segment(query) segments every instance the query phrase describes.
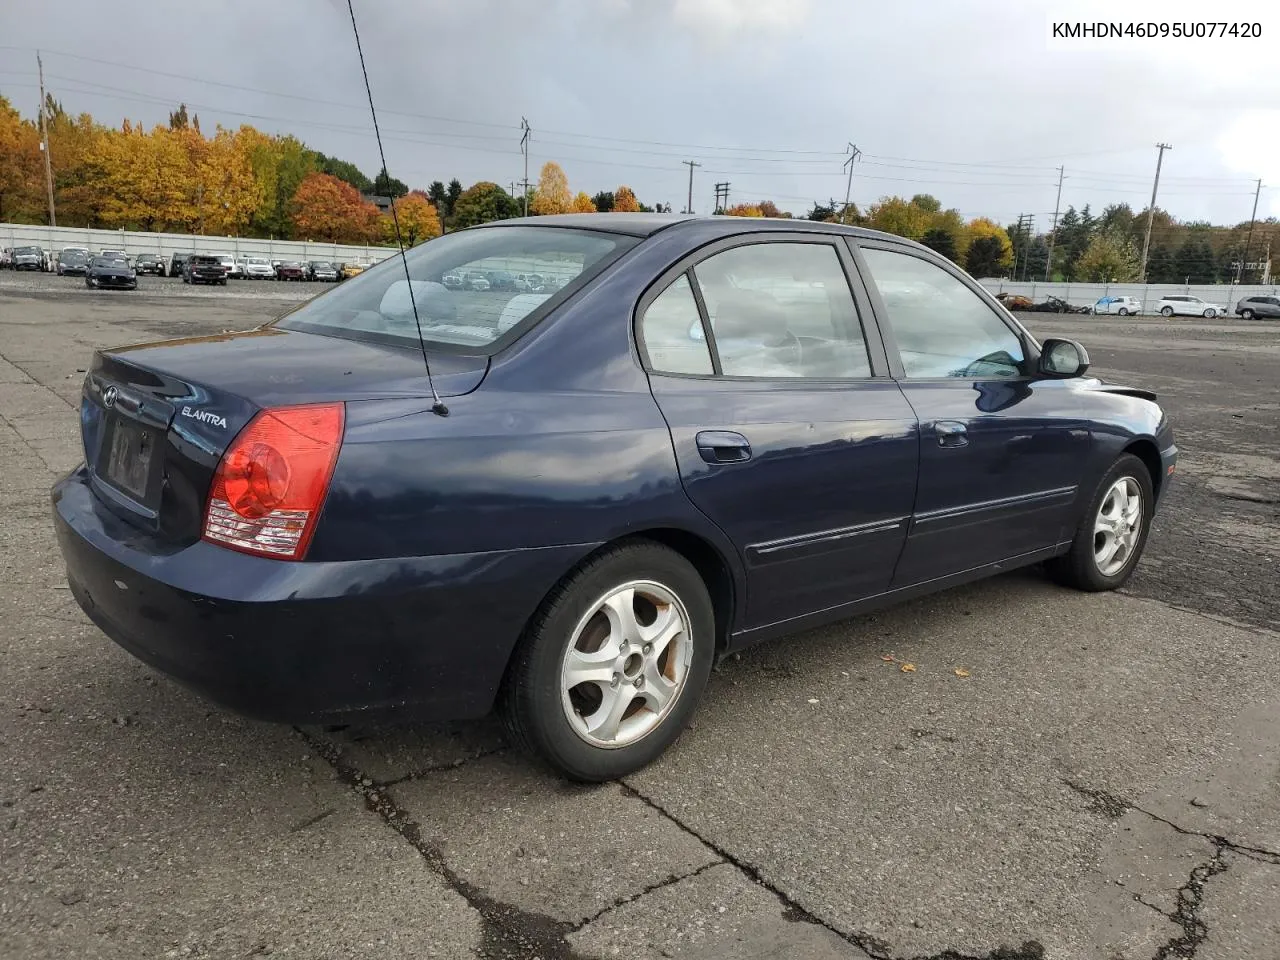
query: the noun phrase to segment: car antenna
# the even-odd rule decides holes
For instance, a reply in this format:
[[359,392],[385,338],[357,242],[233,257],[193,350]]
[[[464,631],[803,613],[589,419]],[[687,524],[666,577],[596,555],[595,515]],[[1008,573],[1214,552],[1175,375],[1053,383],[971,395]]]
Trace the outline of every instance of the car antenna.
[[[449,409],[442,401],[435,387],[430,369],[428,353],[425,343],[408,265],[393,196],[390,206],[399,254],[404,270],[410,300],[429,386],[433,401],[432,412],[446,418],[449,414]],[[383,173],[389,189],[390,176],[388,172],[369,81],[358,30],[352,0],[346,0],[355,38],[363,77],[370,108]]]

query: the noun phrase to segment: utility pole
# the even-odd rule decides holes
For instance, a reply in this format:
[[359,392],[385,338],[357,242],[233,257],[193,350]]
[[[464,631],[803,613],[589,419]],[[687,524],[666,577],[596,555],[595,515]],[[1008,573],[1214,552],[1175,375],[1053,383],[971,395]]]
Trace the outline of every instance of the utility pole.
[[860,150],[850,141],[847,146],[850,155],[843,165],[848,168],[848,173],[846,189],[845,204],[841,214],[841,223],[846,224],[851,192],[851,185],[854,163],[861,155]]
[[39,51],[37,51],[37,59],[39,79],[40,106],[41,148],[44,161],[50,227],[56,227],[56,219],[53,184],[46,114],[46,96],[43,83],[42,63]]
[[528,147],[531,134],[531,128],[526,119],[522,115],[521,124],[523,133],[520,142],[521,147],[524,158],[524,178],[522,182],[524,202],[523,203],[523,215],[528,217]]
[[199,219],[199,234],[204,235],[203,189],[203,182],[198,182],[197,187],[197,204]]
[[1149,208],[1141,260],[1141,281],[1145,283],[1147,278],[1147,268],[1150,240],[1162,161],[1164,151],[1172,147],[1168,144],[1162,142],[1155,145],[1159,150],[1151,200]]
[[719,182],[715,184],[715,202],[714,213],[719,214],[724,212],[728,205],[730,182]]
[[693,213],[692,203],[693,183],[694,169],[702,164],[689,160],[681,162],[689,167],[689,176],[688,187],[687,204],[686,208],[683,212],[690,215]]
[[1050,282],[1052,278],[1052,265],[1053,253],[1060,207],[1060,203],[1064,174],[1064,167],[1060,165],[1055,210],[1053,216],[1053,223],[1048,244],[1048,253],[1046,267],[1045,281]]
[[1242,276],[1246,266],[1256,219],[1256,214],[1259,196],[1262,183],[1261,178],[1258,178],[1257,184],[1251,217],[1250,226],[1243,255],[1241,256],[1240,268],[1237,273],[1236,280],[1237,284],[1241,283]]

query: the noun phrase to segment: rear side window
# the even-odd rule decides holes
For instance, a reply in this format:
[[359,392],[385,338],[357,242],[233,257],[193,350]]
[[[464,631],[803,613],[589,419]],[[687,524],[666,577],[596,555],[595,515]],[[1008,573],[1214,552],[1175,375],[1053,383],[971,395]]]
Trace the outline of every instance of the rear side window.
[[835,248],[829,244],[775,241],[729,248],[698,263],[693,270],[707,310],[723,375],[744,377],[834,379],[869,377],[871,373],[867,349],[852,294]]
[[650,303],[641,320],[640,336],[651,368],[657,372],[683,374],[712,374],[713,368],[710,351],[702,332],[700,315],[687,275],[682,274],[655,299]]

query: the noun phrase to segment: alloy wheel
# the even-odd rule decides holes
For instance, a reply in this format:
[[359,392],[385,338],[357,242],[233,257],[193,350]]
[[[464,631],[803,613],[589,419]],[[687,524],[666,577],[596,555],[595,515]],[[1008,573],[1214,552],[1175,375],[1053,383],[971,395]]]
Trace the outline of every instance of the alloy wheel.
[[1103,498],[1094,523],[1094,557],[1098,570],[1103,576],[1110,577],[1117,575],[1129,561],[1137,547],[1141,536],[1143,517],[1142,491],[1134,477],[1121,476],[1111,487]]
[[686,685],[693,657],[693,642],[689,615],[679,597],[663,585],[653,581],[639,580],[621,584],[595,602],[578,624],[566,648],[561,667],[561,700],[566,717],[577,736],[593,746],[614,750],[637,742],[657,728],[671,711]]

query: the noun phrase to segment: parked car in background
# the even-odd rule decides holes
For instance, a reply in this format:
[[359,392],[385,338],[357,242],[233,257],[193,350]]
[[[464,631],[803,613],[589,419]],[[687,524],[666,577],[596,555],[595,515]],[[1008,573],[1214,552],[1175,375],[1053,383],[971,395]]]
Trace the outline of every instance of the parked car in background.
[[359,262],[352,261],[343,263],[340,272],[342,279],[349,279],[359,275],[365,270],[365,266]]
[[544,286],[544,278],[540,275],[536,273],[531,273],[527,274],[517,274],[516,279],[517,289],[523,292],[531,292],[536,293],[542,291]]
[[55,265],[55,270],[58,275],[86,275],[90,269],[91,261],[87,254],[78,249],[64,249],[59,252]]
[[245,262],[244,272],[247,279],[275,279],[275,270],[270,261],[264,258],[249,257]]
[[148,274],[164,276],[166,272],[165,262],[158,254],[140,254],[135,258],[133,266],[137,274]]
[[215,255],[203,255],[197,254],[189,257],[183,271],[183,281],[188,284],[211,283],[226,285],[227,281],[226,268],[220,257]]
[[1033,304],[1026,309],[1035,312],[1049,312],[1062,314],[1075,313],[1088,313],[1088,307],[1078,307],[1071,304],[1066,300],[1055,296],[1050,296],[1043,301]]
[[484,272],[484,277],[489,283],[490,289],[500,291],[519,291],[515,275],[507,271],[497,270],[492,270]]
[[48,269],[44,250],[37,246],[14,247],[13,256],[13,270],[29,270],[44,271]]
[[1142,314],[1142,300],[1131,296],[1109,296],[1098,299],[1088,311],[1096,315],[1117,315],[1121,316],[1138,315]]
[[224,268],[226,277],[231,278],[238,278],[242,276],[239,266],[235,258],[229,255],[218,255],[218,258]]
[[1002,292],[996,295],[996,299],[1009,310],[1027,310],[1032,308],[1033,302],[1030,298],[1020,294],[1015,294],[1008,292]]
[[1264,319],[1273,319],[1280,318],[1280,298],[1275,296],[1259,295],[1240,299],[1236,306],[1235,313],[1248,321],[1255,318]]
[[305,279],[305,273],[303,265],[297,261],[281,261],[276,271],[277,280],[301,281]]
[[13,249],[10,247],[5,247],[0,250],[0,269],[11,269],[13,265]]
[[1171,295],[1161,298],[1156,307],[1156,312],[1167,318],[1175,315],[1190,316],[1200,316],[1206,318],[1213,318],[1227,313],[1226,307],[1204,301],[1197,297],[1186,295]]
[[137,289],[136,273],[124,259],[100,255],[93,258],[85,277],[86,286],[95,289]]
[[[71,593],[91,620],[135,656],[233,708],[284,723],[472,718],[500,705],[513,738],[574,780],[611,781],[655,760],[690,722],[717,656],[1006,570],[1046,561],[1056,579],[1083,591],[1115,590],[1131,578],[1176,467],[1177,452],[1169,419],[1150,393],[1089,378],[1086,348],[1070,339],[1036,340],[975,281],[933,250],[888,234],[806,221],[595,214],[503,221],[447,235],[406,252],[407,271],[375,270],[286,314],[265,329],[97,352],[88,368],[80,414],[86,460],[54,485],[50,507]],[[512,294],[493,323],[494,295],[445,290],[434,278],[536,256],[577,264],[579,272],[556,296]],[[743,708],[773,692],[768,678],[744,676]],[[424,354],[432,355],[436,404],[424,373]]]
[[87,258],[92,259],[91,252],[88,247],[72,245],[62,248],[61,252],[76,252],[80,253]]
[[98,256],[105,258],[123,261],[129,265],[129,259],[125,251],[116,249],[105,249],[99,252]]
[[176,253],[170,257],[167,274],[171,277],[185,277],[185,268],[192,254]]
[[444,273],[441,279],[441,283],[446,289],[453,290],[459,290],[463,288],[464,282],[461,274],[455,271]]
[[485,274],[479,271],[471,271],[463,275],[463,281],[465,289],[473,291],[486,291],[490,289],[491,285]]
[[339,278],[339,272],[330,261],[310,261],[306,266],[305,271],[306,279],[313,281],[337,282]]

